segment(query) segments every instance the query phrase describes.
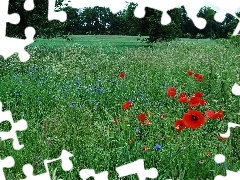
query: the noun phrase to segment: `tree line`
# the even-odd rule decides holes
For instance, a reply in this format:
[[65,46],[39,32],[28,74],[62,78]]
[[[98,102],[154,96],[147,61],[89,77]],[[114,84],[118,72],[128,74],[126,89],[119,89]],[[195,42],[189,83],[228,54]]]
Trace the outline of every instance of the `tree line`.
[[167,13],[171,16],[172,22],[168,25],[161,25],[160,20],[161,20],[162,12],[150,8],[146,8],[146,14],[144,18],[139,19],[134,16],[134,11],[137,4],[133,3],[128,4],[127,8],[115,14],[112,13],[109,8],[103,7],[86,7],[82,9],[76,9],[66,5],[62,7],[63,0],[56,0],[56,9],[65,11],[69,18],[63,23],[56,21],[49,22],[47,18],[48,12],[48,0],[35,0],[35,9],[29,12],[24,10],[23,7],[24,0],[9,0],[9,13],[18,13],[22,19],[18,25],[7,24],[7,35],[11,37],[24,37],[24,30],[27,26],[31,26],[35,28],[37,37],[46,38],[52,38],[58,36],[66,37],[65,35],[71,34],[72,35],[121,35],[148,36],[148,41],[153,42],[165,40],[171,40],[175,38],[210,38],[214,39],[219,38],[227,38],[232,34],[238,23],[237,19],[229,14],[227,14],[225,20],[221,23],[216,22],[214,19],[215,11],[209,7],[202,7],[198,14],[199,17],[202,17],[207,20],[207,24],[205,28],[201,30],[195,27],[191,19],[187,15],[185,8],[183,6],[169,11]]

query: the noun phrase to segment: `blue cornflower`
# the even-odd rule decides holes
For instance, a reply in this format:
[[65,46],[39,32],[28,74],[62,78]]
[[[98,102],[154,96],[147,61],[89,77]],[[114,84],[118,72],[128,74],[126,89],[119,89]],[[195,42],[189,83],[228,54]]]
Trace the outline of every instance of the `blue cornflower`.
[[80,89],[80,87],[77,87],[76,90],[79,91]]
[[161,150],[162,148],[162,146],[158,144],[157,143],[154,147],[155,150]]
[[140,127],[136,127],[136,133],[139,133],[140,131]]
[[132,104],[134,100],[131,98],[129,100]]
[[162,102],[161,101],[157,103],[158,106],[162,105]]
[[79,81],[75,81],[75,84],[78,85],[81,83]]
[[19,96],[19,92],[18,94],[15,90],[14,93],[14,95],[17,96]]
[[76,106],[76,104],[72,103],[71,102],[70,107],[75,108]]
[[100,93],[104,93],[104,89],[100,89]]
[[33,72],[28,73],[31,74],[29,75],[33,77],[34,75],[34,73]]

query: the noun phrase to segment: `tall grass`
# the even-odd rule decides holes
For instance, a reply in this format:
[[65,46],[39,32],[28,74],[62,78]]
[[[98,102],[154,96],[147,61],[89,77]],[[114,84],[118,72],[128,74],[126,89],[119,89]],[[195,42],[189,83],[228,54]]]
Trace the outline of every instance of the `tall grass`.
[[[234,83],[239,81],[239,51],[234,48],[227,48],[222,45],[202,46],[186,42],[172,42],[155,45],[151,48],[136,48],[118,49],[112,46],[106,48],[87,46],[75,44],[53,48],[41,46],[28,48],[31,54],[31,59],[25,63],[21,63],[15,55],[7,60],[1,60],[1,78],[0,99],[3,104],[4,110],[11,110],[14,120],[26,119],[28,123],[28,130],[18,133],[20,143],[24,144],[24,148],[19,151],[15,151],[12,146],[12,141],[3,141],[0,150],[1,158],[12,155],[16,162],[13,168],[5,170],[7,179],[23,179],[22,166],[27,163],[32,163],[35,175],[45,172],[43,163],[44,159],[58,158],[63,148],[75,155],[72,159],[74,168],[71,172],[65,172],[61,170],[60,162],[52,163],[49,168],[54,177],[65,179],[79,179],[79,171],[84,168],[95,169],[96,173],[107,170],[109,174],[109,179],[117,179],[116,167],[132,162],[138,159],[145,159],[145,169],[155,167],[158,171],[159,175],[158,179],[198,179],[196,178],[211,179],[219,174],[225,175],[225,169],[214,162],[213,156],[220,153],[225,155],[227,168],[234,171],[238,170],[240,166],[239,157],[239,129],[232,129],[230,138],[226,141],[218,141],[218,135],[226,131],[228,122],[240,123],[238,118],[239,106],[239,97],[234,96],[231,92],[231,88]],[[167,88],[173,86],[177,89],[177,94],[184,91],[190,96],[196,91],[201,91],[207,103],[202,110],[210,109],[216,111],[223,108],[225,116],[223,120],[213,120],[206,123],[202,128],[195,130],[186,129],[178,133],[173,126],[175,121],[182,118],[187,109],[175,99],[169,98],[166,93]],[[140,125],[137,117],[139,113],[146,113],[152,124],[147,126]],[[203,74],[204,79],[201,83],[185,74],[190,69],[195,72]],[[125,112],[122,108],[122,104],[129,100],[133,101],[133,106]],[[9,122],[5,122],[1,124],[1,130],[11,129]],[[158,151],[153,149],[156,144],[160,144],[163,148]],[[126,75],[123,79],[119,78],[119,73],[124,71]],[[144,145],[151,149],[147,152],[142,149]],[[135,174],[126,179],[138,179]],[[140,129],[141,135],[136,134],[136,128]],[[165,114],[165,118],[160,118],[160,114]],[[211,152],[211,156],[206,156],[206,152]],[[114,123],[113,119],[118,119],[118,123]],[[128,143],[133,137],[133,144]],[[57,167],[57,172],[53,172]]]

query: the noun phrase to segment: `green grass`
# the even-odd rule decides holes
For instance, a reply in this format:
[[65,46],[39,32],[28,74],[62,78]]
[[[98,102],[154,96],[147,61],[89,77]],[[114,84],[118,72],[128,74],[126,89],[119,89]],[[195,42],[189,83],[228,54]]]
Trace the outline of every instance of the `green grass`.
[[[15,55],[5,61],[1,61],[2,73],[1,79],[0,100],[3,104],[4,110],[11,110],[14,120],[26,119],[28,123],[28,130],[17,133],[21,144],[24,144],[24,148],[18,151],[14,151],[11,140],[3,141],[0,148],[1,158],[11,156],[16,160],[14,168],[4,170],[7,179],[17,179],[24,178],[22,170],[23,165],[29,163],[34,166],[34,175],[45,172],[43,160],[56,158],[60,156],[62,148],[74,154],[72,158],[74,169],[69,172],[63,172],[60,162],[49,164],[51,175],[57,166],[56,177],[64,179],[79,179],[79,171],[84,168],[94,169],[96,173],[103,171],[109,171],[109,179],[117,179],[116,167],[141,159],[145,159],[145,170],[153,167],[158,170],[158,179],[196,179],[200,177],[204,179],[211,179],[220,174],[225,175],[225,169],[217,165],[213,159],[215,154],[224,154],[226,158],[226,164],[229,170],[236,171],[240,168],[239,155],[239,128],[231,129],[231,137],[226,141],[218,141],[218,134],[226,132],[228,122],[240,123],[238,115],[239,111],[239,97],[234,96],[230,91],[235,82],[239,82],[239,64],[238,49],[230,48],[217,44],[203,46],[193,42],[179,41],[155,45],[151,48],[141,47],[130,48],[123,45],[123,41],[127,44],[136,43],[133,37],[131,42],[127,42],[131,37],[120,38],[107,36],[114,43],[109,46],[104,37],[96,36],[101,41],[90,43],[95,37],[75,36],[75,43],[55,40],[50,43],[46,40],[38,40],[35,45],[28,48],[32,58],[25,63],[21,63]],[[199,129],[195,130],[186,129],[178,133],[173,126],[175,121],[182,118],[187,109],[186,105],[178,103],[178,97],[172,99],[167,96],[165,89],[172,86],[176,87],[177,95],[184,90],[190,97],[196,91],[203,91],[203,98],[207,100],[207,105],[197,108],[203,112],[209,109],[216,111],[223,109],[225,116],[223,120],[210,120]],[[148,114],[153,111],[153,115],[148,117],[152,124],[147,126],[140,125],[138,118],[139,112]],[[185,73],[190,69],[197,73],[202,73],[205,79],[201,83]],[[129,99],[133,99],[133,106],[125,112],[121,106]],[[1,130],[10,129],[10,124],[5,122],[1,124]],[[163,148],[158,151],[152,149],[156,144],[160,144]],[[120,79],[118,74],[123,71],[127,74],[124,79]],[[144,144],[151,149],[147,152],[142,150]],[[136,135],[136,127],[140,127],[141,135]],[[136,174],[124,179],[137,179]],[[38,46],[41,42],[46,42],[49,46]],[[161,113],[167,114],[165,118],[159,119]],[[212,153],[209,158],[204,154],[208,151]],[[93,44],[101,43],[106,45],[101,47]],[[119,120],[118,124],[113,123],[114,118]],[[130,138],[134,139],[133,144],[129,145]],[[46,122],[46,132],[42,127]],[[201,159],[204,164],[198,164]],[[118,42],[122,47],[117,47]],[[184,145],[185,149],[180,148]]]
[[127,36],[107,35],[70,35],[72,36],[68,36],[73,40],[69,41],[68,41],[59,37],[60,38],[55,38],[50,40],[46,39],[37,39],[33,45],[36,46],[55,47],[63,46],[68,45],[72,45],[78,43],[79,43],[84,46],[89,46],[98,47],[100,46],[104,48],[109,46],[113,46],[119,48],[117,49],[131,48],[135,48],[140,47],[149,46],[149,44],[139,41],[142,39],[147,37],[143,37],[139,38],[138,36]]

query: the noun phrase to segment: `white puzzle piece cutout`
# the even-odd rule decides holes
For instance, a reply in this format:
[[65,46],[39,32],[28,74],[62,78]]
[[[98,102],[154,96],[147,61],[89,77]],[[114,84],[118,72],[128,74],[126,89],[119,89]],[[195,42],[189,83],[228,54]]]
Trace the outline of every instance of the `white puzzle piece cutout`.
[[11,111],[7,111],[3,112],[2,109],[2,104],[0,101],[0,123],[5,122],[3,121],[8,121],[11,125],[12,127],[10,131],[8,132],[0,132],[0,137],[2,141],[10,139],[13,139],[13,147],[15,150],[19,150],[23,148],[24,146],[25,145],[20,145],[18,139],[16,132],[18,131],[22,131],[26,130],[28,126],[26,120],[22,119],[17,122],[14,122],[13,120]]
[[51,180],[51,178],[48,167],[48,164],[56,161],[61,160],[61,165],[63,170],[66,171],[70,171],[73,167],[72,161],[69,158],[73,156],[72,154],[65,150],[62,150],[62,152],[59,158],[54,159],[50,160],[44,160],[44,164],[46,171],[47,172],[38,175],[34,175],[33,172],[33,166],[30,164],[25,164],[23,167],[23,171],[26,177],[27,178],[21,180]]

